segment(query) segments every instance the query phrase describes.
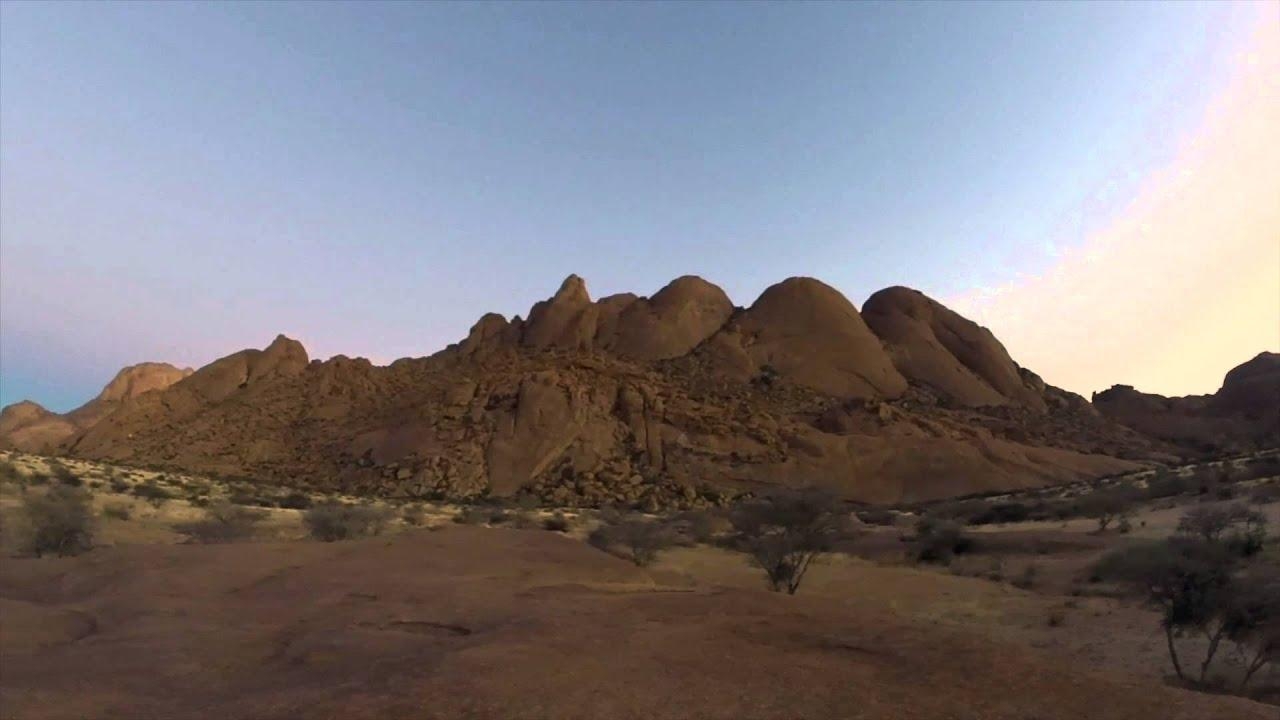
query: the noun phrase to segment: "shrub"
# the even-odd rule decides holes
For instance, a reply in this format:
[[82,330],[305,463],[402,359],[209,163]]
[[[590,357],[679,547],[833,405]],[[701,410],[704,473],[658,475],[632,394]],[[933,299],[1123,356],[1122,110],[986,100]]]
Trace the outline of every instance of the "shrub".
[[484,524],[495,525],[503,524],[512,519],[510,514],[502,508],[473,505],[463,508],[458,515],[453,518],[454,522],[459,524],[476,525]]
[[557,511],[550,517],[543,520],[543,529],[550,531],[565,533],[569,531],[570,527],[570,521],[562,512]]
[[1161,612],[1161,626],[1165,633],[1170,659],[1179,678],[1186,678],[1174,641],[1175,637],[1194,631],[1202,633],[1211,640],[1199,674],[1202,683],[1225,631],[1221,618],[1221,611],[1229,593],[1235,562],[1224,546],[1198,537],[1177,536],[1161,542],[1140,544],[1119,549],[1103,557],[1095,567],[1095,573],[1099,578],[1115,580],[1135,587],[1148,603]]
[[413,504],[405,507],[402,511],[401,517],[404,523],[417,528],[425,523],[425,512],[422,506],[417,504]]
[[913,544],[913,553],[916,561],[946,564],[950,562],[953,556],[969,552],[972,548],[973,542],[963,531],[959,525],[952,521],[938,519],[931,516],[925,516],[916,523],[916,533]]
[[56,461],[52,461],[48,463],[49,471],[55,480],[64,485],[72,487],[80,487],[83,483],[82,479],[63,463]]
[[114,478],[109,481],[109,486],[112,491],[119,494],[122,494],[128,491],[131,487],[129,483],[120,479]]
[[1199,486],[1198,480],[1191,476],[1185,476],[1173,470],[1162,468],[1148,482],[1146,494],[1149,499],[1157,499],[1182,495],[1190,492]]
[[202,519],[175,525],[174,529],[181,534],[186,535],[190,541],[205,544],[233,542],[251,537],[254,533],[256,526],[265,516],[265,512],[231,504],[226,501],[218,501],[207,505]]
[[0,482],[20,482],[22,479],[22,473],[18,470],[16,465],[7,459],[0,459]]
[[389,511],[384,508],[367,505],[350,505],[333,501],[314,505],[303,513],[303,520],[311,536],[318,540],[330,542],[380,534],[390,517]]
[[81,489],[58,485],[42,495],[28,495],[23,499],[22,510],[26,525],[26,536],[23,540],[23,549],[39,557],[46,554],[53,554],[61,556],[76,555],[91,548],[93,541],[92,507],[89,494]]
[[237,505],[269,508],[276,507],[277,503],[274,499],[246,490],[237,490],[232,492],[228,499],[230,503]]
[[50,478],[48,475],[40,472],[32,472],[28,478],[28,483],[33,486],[42,486],[48,484]]
[[1236,645],[1238,657],[1243,660],[1245,672],[1239,686],[1242,692],[1259,669],[1280,659],[1280,572],[1274,566],[1254,570],[1235,580],[1235,585],[1223,609],[1223,632]]
[[167,489],[159,485],[153,480],[149,480],[132,487],[132,494],[146,500],[156,507],[163,505],[168,500],[173,499],[174,495]]
[[898,517],[898,513],[892,510],[881,508],[869,508],[854,512],[856,516],[863,524],[878,526],[894,526]]
[[637,566],[644,567],[652,563],[656,558],[658,553],[672,544],[672,539],[667,528],[659,522],[641,520],[628,520],[615,525],[603,525],[592,531],[588,537],[589,544],[608,553],[619,549]]
[[1223,544],[1234,553],[1242,557],[1249,557],[1259,552],[1265,543],[1267,516],[1242,504],[1203,504],[1189,509],[1180,520],[1177,529],[1177,534],[1199,538],[1210,543]]
[[1087,516],[1096,520],[1099,532],[1105,532],[1113,521],[1121,521],[1128,526],[1131,522],[1132,510],[1132,498],[1128,492],[1120,489],[1098,492],[1082,498],[1080,506],[1083,513]]
[[131,506],[126,502],[110,502],[105,504],[101,513],[105,517],[118,520],[129,520],[132,512]]
[[699,544],[706,544],[714,541],[717,534],[717,520],[723,522],[719,514],[706,510],[690,510],[679,514],[674,519],[674,525],[681,533],[687,537],[690,543]]
[[1031,518],[1031,509],[1028,505],[1018,502],[1000,502],[989,505],[980,512],[968,518],[968,524],[973,525],[998,524],[1021,522]]
[[304,510],[311,507],[313,503],[311,497],[303,492],[293,491],[287,494],[277,502],[278,507],[283,508]]
[[819,492],[805,492],[792,495],[784,495],[744,504],[736,507],[730,518],[737,533],[737,543],[765,573],[771,590],[795,594],[814,559],[831,550],[836,540],[848,530],[836,500],[830,495]]
[[1028,590],[1034,587],[1039,570],[1038,566],[1033,563],[1027,565],[1021,575],[1013,581],[1014,586],[1024,590]]

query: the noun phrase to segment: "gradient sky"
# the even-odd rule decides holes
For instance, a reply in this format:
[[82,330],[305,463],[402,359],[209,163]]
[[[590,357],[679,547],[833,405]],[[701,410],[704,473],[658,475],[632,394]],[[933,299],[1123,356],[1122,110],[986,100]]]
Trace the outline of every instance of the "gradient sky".
[[616,4],[94,4],[0,3],[0,403],[30,398],[62,411],[89,399],[121,365],[150,359],[196,366],[243,347],[262,347],[279,331],[302,340],[314,358],[343,353],[380,362],[433,352],[462,337],[483,311],[522,315],[572,271],[585,277],[594,296],[627,290],[649,295],[678,274],[702,274],[746,306],[767,286],[790,275],[819,276],[860,305],[875,289],[900,283],[918,288],[991,327],[1019,361],[1051,382],[1085,394],[1120,381],[1165,394],[1212,392],[1227,369],[1264,349],[1280,350],[1280,180],[1275,171],[1279,8],[1276,3]]

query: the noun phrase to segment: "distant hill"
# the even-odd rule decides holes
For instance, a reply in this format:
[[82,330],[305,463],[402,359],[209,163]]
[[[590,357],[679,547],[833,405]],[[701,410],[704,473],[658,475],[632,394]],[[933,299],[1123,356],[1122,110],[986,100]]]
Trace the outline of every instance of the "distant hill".
[[121,369],[95,398],[71,412],[64,414],[54,413],[31,401],[23,401],[0,409],[0,448],[12,448],[31,452],[54,451],[79,432],[88,429],[137,396],[155,390],[162,390],[192,373],[191,369],[180,369],[164,363],[142,363]]
[[1280,445],[1280,353],[1264,352],[1227,373],[1221,388],[1214,395],[1179,397],[1168,397],[1140,392],[1128,385],[1118,385],[1094,395],[1093,404],[1107,417],[1150,436],[1205,453],[1233,452]]
[[[1193,450],[1120,424],[1080,397],[1049,385],[1014,361],[992,333],[915,290],[897,286],[875,293],[860,311],[836,290],[813,278],[790,278],[769,288],[748,308],[736,307],[720,288],[698,277],[680,277],[648,298],[626,293],[593,301],[582,278],[570,275],[552,297],[534,305],[526,319],[486,313],[460,342],[430,357],[399,360],[384,368],[344,356],[313,362],[300,344],[281,335],[264,350],[243,350],[149,388],[92,414],[54,416],[27,404],[6,408],[16,427],[50,427],[38,440],[73,455],[354,492],[409,497],[468,497],[528,493],[561,504],[623,502],[652,507],[712,503],[726,494],[812,484],[825,486],[851,499],[882,503],[1036,486],[1122,472]],[[1243,371],[1221,403],[1249,405],[1255,374]],[[4,426],[0,442],[30,450],[37,435]]]

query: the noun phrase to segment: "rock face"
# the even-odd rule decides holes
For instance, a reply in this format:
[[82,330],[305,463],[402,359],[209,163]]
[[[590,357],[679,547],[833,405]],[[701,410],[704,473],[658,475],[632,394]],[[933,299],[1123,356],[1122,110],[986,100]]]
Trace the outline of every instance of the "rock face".
[[1140,432],[1190,449],[1208,453],[1236,452],[1280,446],[1280,353],[1263,352],[1251,360],[1229,371],[1218,393],[1206,396],[1168,397],[1140,392],[1128,385],[1117,385],[1094,395],[1093,404],[1103,415]]
[[164,389],[191,373],[191,369],[180,369],[164,363],[142,363],[121,369],[95,398],[84,405],[64,415],[51,412],[33,402],[25,401],[6,407],[0,412],[0,447],[29,452],[52,451],[79,432],[92,426],[122,406],[145,393]]
[[[820,485],[859,501],[896,502],[1063,482],[1133,469],[1142,458],[1167,456],[1170,448],[1100,417],[1084,399],[1054,388],[1015,364],[991,334],[914,291],[896,288],[872,296],[865,319],[841,293],[815,279],[792,278],[767,289],[748,309],[735,309],[721,289],[699,278],[680,277],[649,298],[624,293],[593,301],[580,277],[569,276],[552,298],[534,305],[526,320],[485,314],[462,341],[428,358],[401,359],[386,367],[340,356],[310,363],[302,345],[281,336],[263,350],[245,350],[220,359],[160,391],[144,392],[62,442],[64,452],[98,459],[238,475],[329,490],[419,498],[530,494],[558,504],[624,503],[647,508],[706,505],[738,492]],[[36,417],[38,409],[7,409],[8,416]]]
[[1043,383],[1037,379],[1025,378],[1003,346],[990,331],[961,316],[917,291],[902,287],[892,287],[875,293],[864,304],[862,315],[870,329],[884,341],[895,367],[911,382],[928,386],[961,405],[980,406],[1012,404],[1036,410],[1044,410]]
[[812,278],[791,278],[768,288],[752,306],[731,322],[713,340],[708,350],[712,360],[744,380],[758,373],[775,374],[786,380],[831,396],[846,398],[897,398],[907,389],[907,382],[894,366],[878,338],[873,334],[852,304],[834,289]]

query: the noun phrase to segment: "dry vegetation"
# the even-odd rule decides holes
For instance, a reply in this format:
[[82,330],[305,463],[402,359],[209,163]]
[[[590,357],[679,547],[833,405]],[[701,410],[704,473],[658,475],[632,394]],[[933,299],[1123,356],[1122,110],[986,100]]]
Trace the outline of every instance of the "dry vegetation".
[[375,502],[260,486],[247,481],[199,477],[15,455],[0,458],[0,513],[4,551],[11,556],[75,555],[99,547],[181,543],[210,544],[293,541],[351,541],[383,534],[460,525],[512,528],[568,536],[625,559],[641,572],[694,587],[741,587],[827,598],[960,632],[975,633],[1056,656],[1062,662],[1099,668],[1103,674],[1280,704],[1280,571],[1280,551],[1269,533],[1280,527],[1280,455],[1272,454],[1197,467],[1156,471],[1080,485],[895,508],[852,507],[829,496],[810,493],[751,498],[734,506],[656,516],[625,507],[567,510],[540,509],[520,499],[461,506],[415,502]]

